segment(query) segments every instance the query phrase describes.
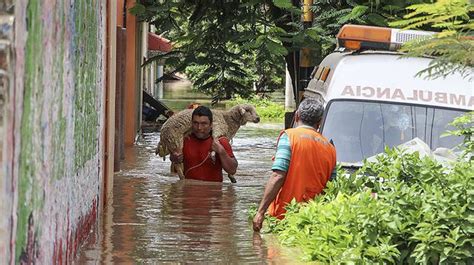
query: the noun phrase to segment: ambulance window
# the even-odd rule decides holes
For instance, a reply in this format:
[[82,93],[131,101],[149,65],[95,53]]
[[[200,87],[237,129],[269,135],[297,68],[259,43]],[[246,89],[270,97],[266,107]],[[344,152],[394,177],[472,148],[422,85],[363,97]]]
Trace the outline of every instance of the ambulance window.
[[360,101],[336,101],[329,104],[328,111],[323,125],[322,134],[333,140],[336,147],[338,160],[344,162],[359,162],[364,159],[382,152],[385,146],[394,147],[417,137],[426,143],[433,150],[439,147],[453,148],[463,140],[459,137],[440,137],[445,131],[454,129],[447,125],[456,117],[462,115],[462,111],[444,109],[431,107]]
[[462,114],[460,111],[453,110],[439,109],[433,109],[433,118],[434,124],[433,128],[431,132],[432,137],[430,145],[431,145],[433,149],[440,147],[453,147],[453,143],[457,145],[461,143],[463,139],[460,137],[453,136],[441,137],[442,134],[449,130],[456,130],[453,126],[449,125],[454,119]]

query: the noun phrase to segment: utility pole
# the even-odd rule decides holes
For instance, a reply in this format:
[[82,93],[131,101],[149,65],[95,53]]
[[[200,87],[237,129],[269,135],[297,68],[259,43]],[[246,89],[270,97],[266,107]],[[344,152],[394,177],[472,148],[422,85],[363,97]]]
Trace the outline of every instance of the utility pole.
[[[299,63],[300,67],[298,83],[298,93],[294,96],[296,96],[296,106],[298,107],[300,102],[303,98],[304,89],[310,81],[310,76],[313,69],[315,65],[313,55],[314,50],[306,47],[302,47],[300,51],[300,61]],[[302,19],[304,29],[308,29],[312,26],[313,18],[313,13],[311,9],[313,4],[313,0],[302,0],[303,4],[302,6],[303,10]]]
[[[311,73],[315,65],[316,65],[314,57],[315,57],[315,50],[307,47],[302,47],[299,53],[300,54],[296,53],[295,70],[295,76],[296,81],[293,81],[293,88],[296,106],[296,110],[297,109],[303,97],[304,90],[307,86],[310,80]],[[303,24],[303,28],[306,29],[311,28],[313,21],[313,11],[310,9],[313,5],[313,0],[301,0],[301,4],[303,11],[301,18]],[[289,128],[293,125],[294,112],[285,112],[285,128]]]
[[[310,76],[312,72],[315,65],[314,55],[315,49],[304,47],[300,49],[299,55],[296,51],[295,58],[295,63],[294,76],[296,80],[293,81],[293,89],[296,108],[297,109],[300,103],[303,98],[304,89],[310,81]],[[312,26],[313,18],[313,13],[311,9],[313,4],[313,0],[301,0],[302,12],[302,18],[303,28],[306,29],[310,28]],[[293,123],[294,112],[285,112],[285,128],[291,127]]]

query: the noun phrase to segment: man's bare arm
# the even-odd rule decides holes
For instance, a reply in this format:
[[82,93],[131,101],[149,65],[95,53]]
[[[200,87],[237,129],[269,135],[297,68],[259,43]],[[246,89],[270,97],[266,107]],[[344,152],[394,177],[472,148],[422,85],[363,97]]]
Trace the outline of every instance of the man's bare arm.
[[229,174],[234,175],[236,172],[238,164],[238,163],[235,157],[230,157],[225,149],[222,145],[218,140],[214,140],[212,147],[212,148],[216,153],[219,157],[222,164],[223,169]]
[[266,185],[263,197],[261,201],[258,209],[256,215],[253,220],[253,228],[257,233],[261,229],[264,218],[265,213],[267,210],[270,204],[276,197],[278,193],[283,185],[285,181],[287,172],[276,170],[272,174]]

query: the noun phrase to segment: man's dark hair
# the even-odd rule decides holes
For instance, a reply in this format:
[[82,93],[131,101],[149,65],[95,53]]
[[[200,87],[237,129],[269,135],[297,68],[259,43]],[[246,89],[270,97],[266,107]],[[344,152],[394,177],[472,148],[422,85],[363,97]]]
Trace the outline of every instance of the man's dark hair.
[[323,102],[321,99],[317,98],[305,98],[300,104],[297,111],[299,112],[300,118],[301,120],[304,124],[312,126],[321,121],[324,111],[324,107]]
[[211,111],[208,107],[204,106],[199,106],[193,111],[192,116],[207,116],[209,119],[211,124],[213,121],[213,115]]

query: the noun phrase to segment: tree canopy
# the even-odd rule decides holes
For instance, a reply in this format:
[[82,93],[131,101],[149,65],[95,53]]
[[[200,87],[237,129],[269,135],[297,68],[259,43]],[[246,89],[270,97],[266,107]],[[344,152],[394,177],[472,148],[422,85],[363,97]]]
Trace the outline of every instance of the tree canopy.
[[405,7],[430,1],[376,0],[314,0],[311,8],[315,17],[309,28],[301,23],[301,1],[293,0],[202,0],[193,1],[185,0],[163,1],[143,0],[131,10],[142,20],[155,25],[158,34],[163,34],[173,41],[174,50],[158,57],[167,59],[167,64],[173,67],[173,72],[186,71],[197,89],[214,96],[215,101],[232,98],[235,94],[246,98],[256,92],[252,88],[254,83],[258,93],[264,93],[283,87],[285,61],[293,81],[298,78],[298,72],[294,70],[299,58],[299,52],[302,47],[310,48],[313,54],[314,60],[317,64],[335,48],[335,36],[342,25],[349,23],[366,25],[387,26],[389,22],[399,20],[407,13]]

